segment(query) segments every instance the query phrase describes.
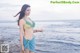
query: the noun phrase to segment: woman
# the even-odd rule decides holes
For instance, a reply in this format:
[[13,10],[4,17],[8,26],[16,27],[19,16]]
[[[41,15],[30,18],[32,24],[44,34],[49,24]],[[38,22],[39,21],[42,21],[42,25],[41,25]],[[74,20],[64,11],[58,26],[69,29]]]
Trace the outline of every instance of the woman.
[[22,49],[23,52],[26,53],[34,53],[35,51],[35,38],[33,34],[33,33],[37,32],[41,32],[43,31],[39,29],[37,30],[33,30],[33,29],[35,26],[35,22],[31,20],[28,16],[30,15],[30,10],[31,12],[30,6],[28,4],[24,4],[22,7],[20,12],[16,15],[15,14],[15,18],[19,13],[20,15],[19,16],[18,23],[20,30],[20,41]]

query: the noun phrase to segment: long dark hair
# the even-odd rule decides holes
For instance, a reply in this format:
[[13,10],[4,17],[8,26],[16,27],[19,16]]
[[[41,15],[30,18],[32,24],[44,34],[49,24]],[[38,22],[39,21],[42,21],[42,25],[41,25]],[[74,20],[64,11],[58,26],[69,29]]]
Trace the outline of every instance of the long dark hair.
[[25,12],[28,7],[30,7],[30,5],[26,4],[24,4],[21,9],[21,11],[17,13],[14,17],[15,17],[19,14],[20,14],[19,17],[18,21],[17,19],[18,23],[18,27],[19,25],[20,18],[21,19],[25,16]]

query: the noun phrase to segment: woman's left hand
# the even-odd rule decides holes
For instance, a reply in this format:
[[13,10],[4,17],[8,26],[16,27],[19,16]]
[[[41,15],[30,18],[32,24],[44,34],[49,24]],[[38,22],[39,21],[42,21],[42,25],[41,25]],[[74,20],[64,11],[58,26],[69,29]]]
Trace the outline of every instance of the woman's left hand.
[[37,29],[36,32],[43,32],[43,29]]
[[36,32],[43,32],[43,29],[38,29],[34,30],[34,34]]
[[39,32],[43,32],[43,30],[41,29],[39,30],[37,31]]

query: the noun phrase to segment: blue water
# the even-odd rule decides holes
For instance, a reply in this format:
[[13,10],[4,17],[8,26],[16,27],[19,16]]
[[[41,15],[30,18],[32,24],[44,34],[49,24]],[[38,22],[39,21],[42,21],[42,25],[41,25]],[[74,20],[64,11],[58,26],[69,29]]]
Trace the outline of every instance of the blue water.
[[[34,34],[36,38],[36,53],[80,53],[80,20],[64,20],[66,21],[62,20],[58,21],[57,20],[53,21],[35,21],[36,23],[36,27],[34,28],[41,28],[45,31],[43,32],[34,33]],[[0,38],[1,36],[3,40],[4,38],[4,43],[9,43],[11,47],[11,44],[15,45],[16,43],[18,46],[19,42],[19,29],[18,31],[19,27],[17,26],[17,22],[12,22],[9,21],[5,22],[0,22]],[[10,49],[10,50],[14,52],[15,52],[17,51],[13,48],[17,48],[15,47]],[[19,51],[16,52],[19,53]]]

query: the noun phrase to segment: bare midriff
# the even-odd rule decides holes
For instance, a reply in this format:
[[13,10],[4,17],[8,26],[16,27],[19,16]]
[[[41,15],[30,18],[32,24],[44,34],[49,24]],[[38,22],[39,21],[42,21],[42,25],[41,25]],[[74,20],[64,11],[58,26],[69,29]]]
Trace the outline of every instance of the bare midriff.
[[26,29],[24,32],[24,37],[27,39],[31,40],[33,36],[33,28],[28,28],[30,29]]
[[[24,18],[23,20],[25,21],[24,28],[24,37],[27,39],[31,40],[33,37],[33,29],[35,25],[35,23],[29,19],[29,21],[28,21]],[[30,21],[32,22],[29,22]]]

